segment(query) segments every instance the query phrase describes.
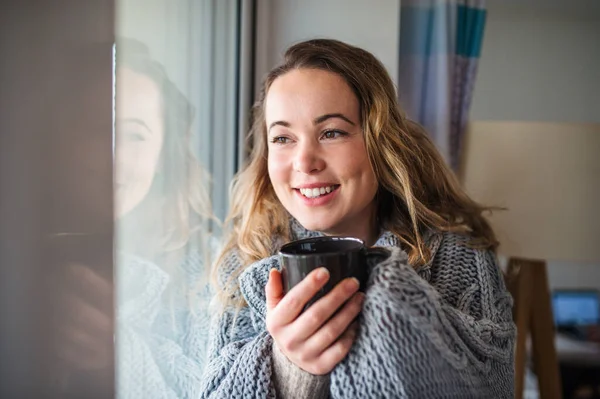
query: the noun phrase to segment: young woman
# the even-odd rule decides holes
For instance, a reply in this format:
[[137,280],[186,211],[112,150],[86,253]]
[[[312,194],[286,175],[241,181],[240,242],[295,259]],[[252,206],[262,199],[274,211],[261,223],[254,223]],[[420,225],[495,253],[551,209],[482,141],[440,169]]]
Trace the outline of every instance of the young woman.
[[[261,398],[265,397],[322,398],[447,398],[514,397],[513,345],[516,331],[511,316],[511,301],[495,259],[496,237],[481,213],[486,210],[465,194],[423,130],[401,113],[392,81],[379,61],[367,51],[333,40],[311,40],[290,47],[282,64],[267,76],[261,97],[256,106],[251,134],[253,146],[249,164],[238,176],[233,187],[229,240],[216,267],[218,297],[224,306],[214,320],[202,391],[204,397]],[[320,235],[356,236],[368,244],[390,248],[392,256],[371,268],[365,294],[360,293],[356,282],[348,278],[301,314],[304,305],[328,280],[327,270],[317,269],[283,297],[277,250],[286,241]]]
[[160,64],[153,60],[143,44],[130,40],[119,40],[116,51],[117,69],[115,185],[118,250],[117,266],[118,300],[117,358],[119,391],[124,397],[155,398],[196,398],[204,361],[208,326],[207,308],[205,268],[209,263],[210,241],[205,226],[212,217],[207,188],[207,176],[191,152],[191,128],[193,109],[189,102],[168,77]]

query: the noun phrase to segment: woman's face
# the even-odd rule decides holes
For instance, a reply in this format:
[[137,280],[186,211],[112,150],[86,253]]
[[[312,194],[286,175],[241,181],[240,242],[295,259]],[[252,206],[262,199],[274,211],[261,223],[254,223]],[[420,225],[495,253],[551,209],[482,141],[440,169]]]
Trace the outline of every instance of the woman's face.
[[117,73],[118,86],[117,91],[116,135],[115,180],[115,204],[117,217],[124,216],[142,202],[148,193],[157,171],[164,138],[163,106],[159,89],[155,82],[146,76],[125,67],[120,67]]
[[358,100],[349,86],[339,75],[326,71],[314,69],[300,69],[289,72],[275,80],[267,93],[265,109],[268,145],[268,173],[276,194],[286,210],[307,229],[334,235],[350,235],[369,241],[373,235],[375,199],[378,183],[368,159],[361,124]]

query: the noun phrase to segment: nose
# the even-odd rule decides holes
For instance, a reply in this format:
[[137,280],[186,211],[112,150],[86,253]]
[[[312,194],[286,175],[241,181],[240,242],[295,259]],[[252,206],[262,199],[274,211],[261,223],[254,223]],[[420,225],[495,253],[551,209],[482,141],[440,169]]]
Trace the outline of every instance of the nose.
[[318,144],[306,141],[300,143],[296,148],[293,161],[293,167],[295,171],[307,174],[313,174],[323,170],[326,163],[324,158],[320,153]]

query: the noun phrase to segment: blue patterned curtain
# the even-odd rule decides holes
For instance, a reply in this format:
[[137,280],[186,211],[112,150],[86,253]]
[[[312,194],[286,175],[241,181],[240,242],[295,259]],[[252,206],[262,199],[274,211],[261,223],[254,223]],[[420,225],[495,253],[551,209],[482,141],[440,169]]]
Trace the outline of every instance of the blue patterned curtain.
[[446,160],[455,171],[458,167],[462,141],[466,125],[485,25],[486,13],[484,0],[401,0],[400,35],[399,84],[399,99],[410,118],[424,125]]

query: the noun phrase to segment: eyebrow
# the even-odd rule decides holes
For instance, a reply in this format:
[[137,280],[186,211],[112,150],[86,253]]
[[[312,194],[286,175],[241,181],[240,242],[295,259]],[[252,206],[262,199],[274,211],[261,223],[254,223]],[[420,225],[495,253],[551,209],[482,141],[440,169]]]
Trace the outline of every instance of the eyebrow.
[[[336,118],[342,119],[353,126],[357,125],[344,115],[341,113],[331,113],[329,114],[325,114],[321,116],[317,117],[313,120],[313,125],[317,125],[324,122],[329,119]],[[272,127],[277,126],[281,126],[289,128],[291,126],[289,122],[283,121],[275,121],[269,125],[269,132]]]
[[152,133],[152,129],[150,129],[148,125],[142,120],[137,118],[128,118],[124,120],[124,122],[137,124],[143,127],[151,133]]

